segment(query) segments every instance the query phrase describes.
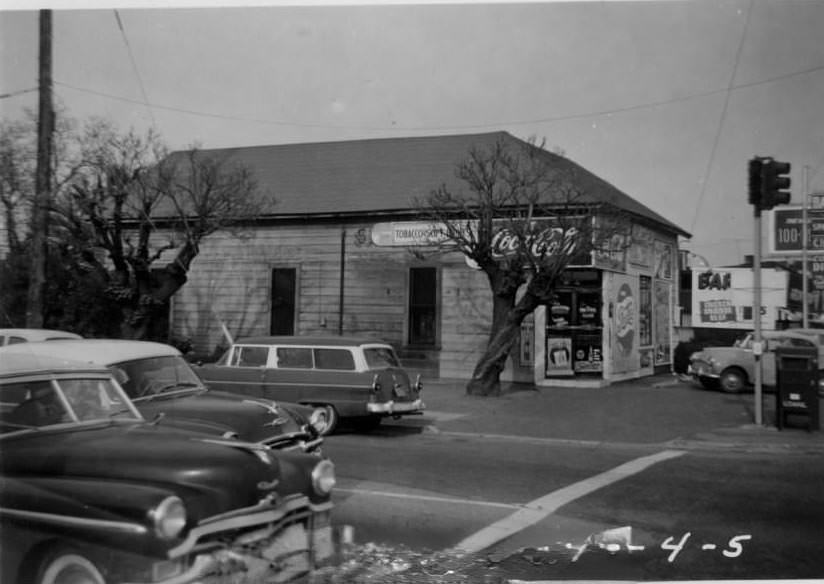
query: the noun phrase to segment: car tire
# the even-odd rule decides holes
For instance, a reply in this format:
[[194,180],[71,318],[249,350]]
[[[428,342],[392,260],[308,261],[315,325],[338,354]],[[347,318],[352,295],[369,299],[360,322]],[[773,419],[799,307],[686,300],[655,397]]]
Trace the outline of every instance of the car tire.
[[723,371],[719,379],[720,389],[726,393],[740,393],[746,389],[747,385],[747,379],[745,373],[739,369],[734,368]]
[[319,435],[323,436],[327,436],[333,433],[337,427],[340,419],[340,417],[334,406],[326,404],[320,404],[315,407],[320,407],[325,409],[327,418],[327,425],[325,430]]
[[48,555],[38,571],[37,576],[35,580],[36,584],[105,584],[105,580],[93,562],[75,551],[63,549]]

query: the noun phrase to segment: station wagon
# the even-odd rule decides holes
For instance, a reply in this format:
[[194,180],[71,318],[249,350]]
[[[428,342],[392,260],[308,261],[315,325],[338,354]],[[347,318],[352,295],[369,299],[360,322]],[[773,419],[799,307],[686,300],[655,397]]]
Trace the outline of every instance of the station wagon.
[[345,419],[362,429],[373,429],[383,418],[422,414],[425,406],[420,396],[422,387],[420,377],[413,383],[401,364],[392,346],[379,340],[349,337],[261,336],[237,340],[216,363],[201,366],[198,373],[211,388],[250,396],[281,400],[325,408],[327,412],[327,433],[331,433],[340,419]]

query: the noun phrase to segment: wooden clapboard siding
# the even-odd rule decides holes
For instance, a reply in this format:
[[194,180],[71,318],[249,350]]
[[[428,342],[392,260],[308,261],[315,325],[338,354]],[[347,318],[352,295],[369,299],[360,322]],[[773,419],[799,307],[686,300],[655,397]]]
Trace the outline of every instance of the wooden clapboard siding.
[[481,271],[468,269],[464,261],[442,268],[441,338],[440,377],[468,378],[487,343],[491,319],[492,296],[485,276]]
[[406,313],[408,268],[414,258],[404,249],[375,247],[368,238],[370,224],[331,225],[311,224],[254,228],[241,239],[218,233],[202,243],[200,254],[193,263],[187,283],[176,298],[173,314],[175,335],[192,339],[197,351],[210,351],[222,341],[217,314],[224,320],[233,335],[269,334],[271,269],[275,267],[294,267],[297,271],[296,333],[301,334],[337,334],[339,321],[341,230],[346,228],[346,242],[344,274],[344,334],[379,336],[399,346],[404,342]]

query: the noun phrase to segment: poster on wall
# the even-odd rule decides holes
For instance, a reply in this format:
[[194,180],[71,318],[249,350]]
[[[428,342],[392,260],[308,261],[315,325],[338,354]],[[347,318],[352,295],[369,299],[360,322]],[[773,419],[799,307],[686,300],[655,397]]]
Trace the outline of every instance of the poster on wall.
[[577,333],[573,341],[573,358],[574,362],[573,366],[575,373],[599,372],[603,371],[602,350],[601,344],[602,340],[600,332],[591,334]]
[[667,364],[671,362],[671,328],[672,324],[671,317],[672,312],[671,303],[671,298],[672,284],[664,281],[655,281],[654,294],[655,298],[654,305],[654,338],[655,354],[654,361],[655,365]]
[[655,277],[661,279],[672,279],[673,275],[673,247],[671,243],[659,240],[655,240],[654,245],[655,267]]
[[568,336],[551,336],[546,338],[546,376],[573,375],[572,360],[572,339]]
[[637,279],[629,276],[613,274],[613,284],[610,291],[610,312],[612,320],[612,332],[610,340],[612,359],[612,370],[616,373],[623,373],[637,370],[639,361],[638,342],[638,330]]
[[521,324],[520,331],[519,360],[520,366],[526,367],[534,365],[534,328],[533,315],[529,314]]

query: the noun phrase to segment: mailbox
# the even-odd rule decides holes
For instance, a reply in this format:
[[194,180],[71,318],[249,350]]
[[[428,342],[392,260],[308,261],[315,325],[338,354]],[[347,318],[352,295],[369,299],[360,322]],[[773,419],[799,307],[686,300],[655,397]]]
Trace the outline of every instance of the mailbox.
[[809,431],[820,430],[818,384],[819,384],[818,353],[816,347],[786,346],[788,347],[777,347],[775,352],[776,364],[776,413],[778,429],[782,429],[790,417],[803,420],[806,424]]

